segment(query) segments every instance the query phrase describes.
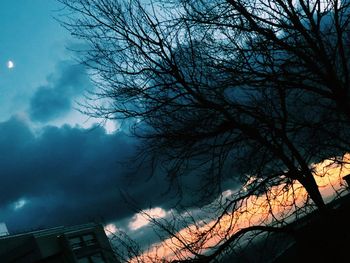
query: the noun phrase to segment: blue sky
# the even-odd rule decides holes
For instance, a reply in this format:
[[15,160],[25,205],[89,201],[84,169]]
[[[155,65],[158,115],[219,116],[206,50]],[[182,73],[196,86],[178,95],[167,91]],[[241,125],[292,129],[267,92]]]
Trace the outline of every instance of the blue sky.
[[[70,54],[66,51],[65,46],[69,43],[70,37],[68,33],[52,18],[55,14],[55,10],[59,9],[58,4],[53,0],[1,0],[0,21],[1,25],[0,30],[1,39],[0,44],[0,79],[1,93],[0,102],[2,106],[0,112],[0,120],[5,120],[15,113],[21,113],[28,105],[29,100],[40,84],[45,83],[47,76],[53,72],[55,65],[58,61],[70,58]],[[15,67],[10,71],[6,66],[6,62],[11,60],[15,63]]]
[[[150,177],[151,169],[147,168],[147,162],[141,170],[132,165],[132,158],[141,144],[125,130],[118,128],[118,124],[110,121],[102,127],[101,120],[93,119],[79,113],[76,109],[76,102],[81,100],[85,92],[94,88],[86,73],[86,69],[74,60],[74,54],[66,48],[79,45],[70,35],[54,18],[61,7],[55,0],[0,0],[0,7],[0,188],[0,223],[5,222],[11,234],[33,229],[98,221],[126,231],[144,245],[154,241],[158,238],[151,227],[135,211],[125,200],[125,194],[133,199],[139,209],[150,209],[152,215],[166,218],[177,200],[169,189],[168,181],[160,173]],[[184,195],[183,200],[196,203],[193,195]],[[194,178],[190,177],[185,179],[188,185],[193,185]],[[11,68],[7,67],[10,60],[15,66]]]
[[[99,120],[89,119],[75,110],[76,101],[81,99],[85,91],[93,88],[84,68],[73,60],[73,54],[66,48],[76,44],[68,32],[53,19],[61,7],[55,0],[1,0],[0,5],[0,136],[0,222],[5,222],[11,233],[35,228],[74,224],[103,219],[106,223],[118,221],[126,228],[134,219],[134,212],[126,205],[120,193],[126,192],[138,200],[141,208],[152,205],[166,208],[167,201],[158,197],[166,187],[163,179],[148,180],[147,169],[137,171],[123,162],[132,156],[138,143],[125,131],[116,131],[114,123],[108,123],[107,127],[94,126]],[[8,61],[14,62],[14,68],[8,68]]]

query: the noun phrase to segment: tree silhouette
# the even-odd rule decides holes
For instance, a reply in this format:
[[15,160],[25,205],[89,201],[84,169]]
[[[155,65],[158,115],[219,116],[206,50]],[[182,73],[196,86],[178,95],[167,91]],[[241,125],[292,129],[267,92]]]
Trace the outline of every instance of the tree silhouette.
[[[79,50],[83,55],[83,61],[89,68],[97,88],[88,101],[84,111],[91,116],[115,119],[131,119],[133,133],[145,141],[143,156],[165,169],[172,183],[181,186],[182,177],[189,173],[195,173],[200,180],[201,192],[211,197],[222,193],[224,184],[233,179],[246,183],[248,174],[249,186],[214,206],[210,213],[215,216],[208,230],[196,232],[199,236],[191,241],[179,238],[177,234],[178,228],[164,228],[165,232],[176,239],[190,255],[179,255],[179,259],[188,259],[208,262],[218,257],[246,233],[252,232],[285,230],[286,217],[276,218],[276,227],[270,224],[275,212],[267,207],[268,215],[260,222],[236,231],[236,224],[221,228],[222,219],[228,214],[232,220],[239,214],[242,204],[253,197],[265,195],[267,203],[256,203],[262,206],[271,204],[273,194],[278,188],[279,194],[288,196],[283,204],[293,215],[298,216],[301,208],[311,199],[316,207],[322,211],[327,210],[315,180],[315,172],[312,164],[330,157],[339,162],[348,149],[348,130],[350,114],[350,107],[347,102],[349,85],[349,25],[350,17],[348,1],[241,0],[237,1],[180,1],[145,3],[137,0],[125,1],[97,0],[60,0],[71,13],[60,22],[76,37],[87,42],[85,49]],[[204,249],[206,241],[214,232],[221,238],[213,250]],[[298,203],[294,188],[298,182],[308,194],[302,204]],[[197,220],[193,220],[191,226],[196,225]]]

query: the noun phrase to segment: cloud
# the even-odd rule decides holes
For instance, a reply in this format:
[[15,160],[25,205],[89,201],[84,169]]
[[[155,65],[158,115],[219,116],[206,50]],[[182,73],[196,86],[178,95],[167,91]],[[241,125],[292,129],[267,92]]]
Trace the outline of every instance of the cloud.
[[[39,131],[33,132],[24,119],[14,117],[0,124],[0,222],[5,222],[11,233],[44,227],[85,223],[89,221],[97,221],[111,223],[122,230],[126,231],[144,247],[159,241],[159,237],[147,220],[135,212],[135,206],[159,218],[170,218],[173,205],[177,203],[175,192],[171,187],[169,193],[164,195],[169,184],[164,175],[159,172],[149,179],[150,171],[145,163],[141,170],[132,162],[128,162],[140,145],[139,141],[122,132],[107,134],[104,128],[98,126],[93,129],[85,129],[66,125],[61,127],[45,126]],[[193,201],[201,197],[193,195],[194,191],[188,191],[183,197],[185,202]],[[188,176],[186,180],[188,186],[198,186],[200,178]],[[132,206],[125,202],[125,197],[120,193],[125,193],[135,201]]]
[[143,210],[143,211],[138,213],[133,216],[128,225],[129,229],[134,231],[139,229],[150,224],[150,222],[148,218],[147,217],[149,216],[155,219],[163,218],[167,216],[167,212],[163,209],[160,207],[156,207],[155,208],[147,209]]
[[47,84],[39,87],[30,100],[29,115],[33,121],[41,122],[45,122],[63,117],[70,112],[73,106],[74,99],[82,95],[84,91],[91,89],[91,83],[83,65],[75,64],[71,61],[61,61],[56,67],[56,71],[47,78]]
[[147,180],[149,171],[145,169],[137,170],[126,161],[135,153],[138,142],[124,133],[108,134],[100,126],[89,130],[68,126],[57,127],[47,126],[42,129],[39,135],[33,133],[26,123],[18,118],[13,118],[5,122],[0,123],[0,222],[6,222],[11,232],[15,231],[43,227],[81,223],[92,220],[103,220],[107,222],[125,218],[131,218],[134,213],[121,195],[121,191],[125,191],[136,199],[141,208],[148,208],[152,204],[160,206],[169,204],[169,200],[159,197],[167,183],[165,179]]

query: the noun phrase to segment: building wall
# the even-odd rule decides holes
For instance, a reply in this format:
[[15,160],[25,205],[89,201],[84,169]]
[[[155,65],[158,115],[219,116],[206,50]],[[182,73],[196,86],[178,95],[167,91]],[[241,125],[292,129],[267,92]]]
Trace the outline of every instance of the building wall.
[[89,262],[114,263],[118,262],[114,256],[108,239],[105,233],[102,225],[96,224],[83,225],[64,228],[63,227],[26,233],[19,235],[3,237],[0,238],[0,263],[34,263],[38,262],[51,263],[72,263]]

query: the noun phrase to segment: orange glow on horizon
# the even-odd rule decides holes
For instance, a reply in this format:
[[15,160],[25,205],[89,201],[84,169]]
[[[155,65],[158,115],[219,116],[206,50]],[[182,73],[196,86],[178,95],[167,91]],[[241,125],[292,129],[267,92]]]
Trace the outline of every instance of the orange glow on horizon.
[[[225,240],[241,229],[255,225],[267,225],[279,219],[285,220],[295,212],[295,208],[303,208],[308,200],[308,195],[306,191],[299,182],[296,182],[286,190],[285,184],[272,187],[269,192],[260,196],[251,196],[245,200],[239,208],[232,212],[224,215],[219,221],[213,220],[201,226],[193,225],[179,231],[175,237],[169,238],[155,245],[147,252],[141,255],[143,262],[154,262],[155,257],[161,262],[165,262],[181,258],[193,257],[195,252],[199,254],[216,247]],[[343,181],[342,177],[350,173],[350,164],[339,165],[330,160],[327,160],[312,166],[315,179],[325,202],[330,202],[345,189],[345,185]],[[194,243],[200,239],[200,247],[193,246],[192,252],[185,246]],[[350,161],[350,154],[346,154],[342,160],[346,162]],[[130,262],[138,262],[135,258]]]

